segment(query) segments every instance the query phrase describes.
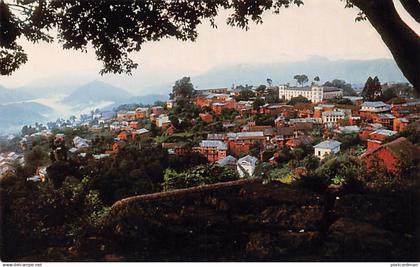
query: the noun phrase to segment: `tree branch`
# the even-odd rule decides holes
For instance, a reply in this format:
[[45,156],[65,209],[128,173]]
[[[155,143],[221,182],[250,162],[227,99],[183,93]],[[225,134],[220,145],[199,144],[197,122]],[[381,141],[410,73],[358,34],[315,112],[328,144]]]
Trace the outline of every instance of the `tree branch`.
[[420,2],[417,0],[400,0],[401,3],[407,12],[419,23],[420,23]]
[[418,35],[401,19],[396,10],[392,0],[351,0],[352,3],[364,12],[367,18],[380,35],[384,42],[390,50],[397,64],[409,82],[413,85],[418,93],[420,90],[420,39]]

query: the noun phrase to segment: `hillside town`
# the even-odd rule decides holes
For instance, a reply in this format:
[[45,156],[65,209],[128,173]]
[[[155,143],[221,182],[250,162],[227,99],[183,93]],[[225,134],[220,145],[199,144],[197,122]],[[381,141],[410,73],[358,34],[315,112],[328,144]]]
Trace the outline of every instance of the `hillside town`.
[[[290,151],[303,146],[309,147],[309,152],[321,160],[341,152],[342,148],[358,150],[360,159],[370,166],[374,160],[379,161],[389,173],[400,174],[402,162],[410,165],[418,162],[419,147],[400,135],[408,126],[418,132],[420,125],[420,101],[400,98],[390,104],[379,101],[367,101],[361,96],[343,96],[343,89],[335,87],[314,85],[305,87],[273,86],[261,86],[257,88],[224,88],[192,89],[186,94],[182,90],[190,84],[183,84],[171,94],[171,99],[159,105],[146,107],[124,106],[113,112],[92,112],[91,116],[82,115],[80,120],[73,119],[69,124],[51,129],[44,127],[39,131],[24,135],[19,141],[20,150],[14,151],[3,151],[0,158],[0,173],[2,177],[13,173],[17,164],[24,164],[23,153],[35,145],[30,141],[37,138],[52,139],[55,144],[63,143],[70,147],[63,155],[77,160],[91,154],[96,161],[118,153],[121,146],[135,142],[141,150],[141,142],[150,142],[159,145],[171,155],[180,157],[193,153],[203,156],[209,164],[214,164],[224,167],[228,166],[236,170],[240,177],[261,177],[262,173],[256,173],[257,166],[266,163],[274,165],[285,161],[285,151]],[[72,136],[71,140],[59,129],[73,128],[82,127],[86,136]],[[47,166],[37,166],[37,172],[27,180],[45,181],[45,171]],[[106,143],[96,148],[94,139],[105,135],[109,136]],[[57,153],[63,146],[57,145],[51,156],[58,158]],[[193,139],[190,131],[195,128],[202,129],[195,133]],[[191,108],[189,115],[181,109]]]
[[[62,119],[47,124],[25,125],[20,136],[9,136],[0,142],[0,173],[2,188],[2,211],[13,210],[13,216],[9,216],[3,224],[17,231],[6,233],[7,245],[2,249],[14,257],[47,258],[73,260],[91,258],[106,261],[178,259],[177,245],[170,243],[162,256],[154,247],[155,237],[159,246],[167,240],[179,240],[178,235],[189,235],[185,242],[187,253],[182,257],[194,260],[215,252],[211,259],[254,260],[301,255],[310,260],[340,260],[348,251],[348,242],[365,242],[345,258],[370,260],[367,250],[383,260],[383,250],[389,251],[392,242],[402,242],[412,249],[417,239],[412,237],[416,228],[402,222],[413,221],[412,191],[417,189],[420,158],[420,101],[400,85],[381,84],[370,77],[359,94],[343,81],[337,80],[320,85],[315,80],[309,87],[298,81],[299,86],[275,85],[267,78],[267,85],[196,89],[188,76],[175,82],[168,101],[145,106],[139,103],[121,105],[110,111],[94,110],[89,114]],[[225,240],[238,254],[218,250],[217,242],[208,242],[205,234],[194,235],[194,231],[200,232],[211,231],[214,240]],[[415,253],[403,246],[390,255],[390,259],[411,259]],[[271,244],[269,236],[281,231],[280,241],[286,244]],[[393,233],[387,237],[381,235],[384,227]],[[25,247],[12,240],[27,240]],[[262,229],[273,232],[268,235],[260,235]],[[31,243],[36,243],[40,251],[34,251]],[[279,252],[277,246],[287,246]],[[245,235],[243,239],[237,238],[237,234]],[[26,229],[33,229],[28,236]],[[313,251],[313,257],[306,251]]]

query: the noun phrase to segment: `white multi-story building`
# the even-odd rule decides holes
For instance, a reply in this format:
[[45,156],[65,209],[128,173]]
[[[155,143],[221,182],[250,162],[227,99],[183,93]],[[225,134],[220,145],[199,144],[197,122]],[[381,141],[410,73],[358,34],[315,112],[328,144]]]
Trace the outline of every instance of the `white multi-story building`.
[[345,113],[342,111],[325,111],[327,112],[322,112],[322,119],[323,123],[336,123],[340,120],[343,120],[345,117]]
[[284,98],[285,100],[289,100],[294,97],[302,96],[305,97],[312,102],[315,103],[321,102],[326,99],[330,99],[344,96],[343,95],[343,90],[335,87],[316,86],[306,87],[289,87],[286,85],[280,85],[279,88],[279,97],[280,99]]

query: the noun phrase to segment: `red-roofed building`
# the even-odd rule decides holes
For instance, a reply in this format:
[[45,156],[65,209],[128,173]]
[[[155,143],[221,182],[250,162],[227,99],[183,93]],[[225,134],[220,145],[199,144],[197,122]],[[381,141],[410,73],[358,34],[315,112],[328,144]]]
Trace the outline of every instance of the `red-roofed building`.
[[374,149],[366,152],[361,157],[366,163],[368,168],[373,168],[378,169],[378,167],[385,168],[388,172],[396,175],[400,175],[402,170],[403,166],[414,166],[418,163],[419,159],[420,152],[419,148],[403,137],[397,139],[385,144],[381,145]]
[[127,140],[128,134],[128,132],[126,131],[121,131],[118,135],[117,137],[121,140]]
[[201,108],[206,106],[210,106],[210,101],[204,97],[198,96],[200,97],[196,97],[193,102],[194,102],[195,105]]
[[396,133],[397,132],[388,130],[382,129],[373,132],[369,134],[369,138],[367,141],[367,151],[369,151],[375,149],[385,142],[387,138],[388,138],[396,134]]
[[181,143],[162,143],[162,148],[164,148],[168,150],[169,155],[172,155],[183,156],[190,152],[190,150],[185,144]]
[[393,123],[393,130],[399,132],[403,131],[409,123],[409,120],[405,118],[394,118]]
[[203,121],[207,123],[211,123],[213,120],[213,115],[209,113],[200,113],[199,116],[201,119]]
[[138,119],[144,119],[148,117],[149,109],[147,108],[137,108],[135,112],[135,118]]

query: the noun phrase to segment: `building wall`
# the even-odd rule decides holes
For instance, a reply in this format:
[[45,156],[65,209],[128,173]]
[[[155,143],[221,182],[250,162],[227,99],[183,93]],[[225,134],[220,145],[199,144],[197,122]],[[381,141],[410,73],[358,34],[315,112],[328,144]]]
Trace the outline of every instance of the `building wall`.
[[340,116],[332,115],[323,115],[322,118],[323,122],[326,123],[337,123],[339,121],[344,119],[344,115]]
[[329,99],[337,97],[341,97],[344,95],[343,94],[342,90],[324,92],[324,91],[323,87],[316,86],[312,86],[310,90],[301,90],[294,88],[294,90],[290,89],[286,86],[282,85],[284,86],[279,86],[279,97],[280,99],[284,97],[287,101],[294,97],[302,96],[308,98],[311,102],[316,103],[321,102],[325,99]]
[[323,100],[328,99],[336,98],[341,97],[343,96],[343,92],[341,91],[330,91],[328,92],[323,92]]
[[248,154],[250,149],[250,144],[246,144],[242,142],[229,141],[229,149],[230,153],[234,155],[234,156],[238,156],[242,154]]
[[336,149],[330,150],[332,149],[319,148],[315,148],[315,156],[316,156],[322,160],[323,159],[329,154],[333,153],[334,154],[338,153],[340,149],[339,148],[338,146]]
[[211,162],[217,161],[217,160],[225,158],[227,154],[226,151],[227,150],[218,150],[217,148],[211,147],[195,147],[194,146],[193,151],[199,153],[207,158],[208,161]]
[[365,158],[365,161],[368,168],[378,168],[378,163],[381,168],[385,168],[388,172],[396,174],[399,174],[398,163],[398,161],[392,154],[389,150],[383,147],[382,147],[370,155]]
[[253,175],[255,170],[255,166],[249,165],[251,164],[243,163],[240,165],[243,167],[241,168],[240,168],[238,163],[237,170],[238,172],[240,177],[242,178],[246,176],[246,175],[242,170],[242,168],[249,174],[247,175],[251,176]]
[[367,151],[370,151],[375,149],[381,145],[381,142],[378,142],[374,140],[368,140],[367,143]]

